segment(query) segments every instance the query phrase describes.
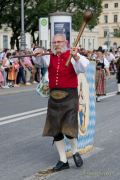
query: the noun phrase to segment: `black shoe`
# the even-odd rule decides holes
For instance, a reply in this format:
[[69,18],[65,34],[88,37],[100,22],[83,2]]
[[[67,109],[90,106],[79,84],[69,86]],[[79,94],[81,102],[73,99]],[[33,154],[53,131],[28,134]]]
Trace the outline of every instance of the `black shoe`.
[[100,102],[101,101],[97,96],[96,98],[96,102]]
[[69,169],[70,167],[69,168],[69,163],[67,162],[65,163],[61,161],[58,161],[58,162],[54,168],[53,166],[53,171],[60,171],[65,169]]
[[120,92],[118,90],[117,95],[120,95]]
[[81,167],[83,165],[83,161],[79,153],[77,151],[77,153],[73,155],[73,158],[75,163],[77,167]]

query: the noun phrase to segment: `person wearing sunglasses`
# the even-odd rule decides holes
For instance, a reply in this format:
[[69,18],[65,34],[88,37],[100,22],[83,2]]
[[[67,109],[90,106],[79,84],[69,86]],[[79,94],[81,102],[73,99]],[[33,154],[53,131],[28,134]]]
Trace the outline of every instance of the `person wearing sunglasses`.
[[[34,55],[36,55],[36,58],[40,58],[41,65],[45,65],[48,69],[49,85],[50,91],[50,95],[48,101],[48,106],[46,119],[45,126],[43,132],[43,136],[52,136],[58,152],[59,154],[59,160],[53,168],[54,171],[59,171],[70,168],[66,155],[64,141],[64,136],[68,139],[71,145],[71,149],[76,167],[80,167],[84,164],[82,158],[79,153],[77,148],[78,126],[78,93],[77,88],[78,84],[77,75],[80,73],[84,73],[90,61],[85,57],[79,54],[77,46],[70,49],[66,48],[68,43],[64,34],[55,34],[52,40],[51,47],[51,51],[50,55],[43,55],[43,50],[41,49],[34,51]],[[71,54],[72,58],[70,64],[66,68],[66,63]]]

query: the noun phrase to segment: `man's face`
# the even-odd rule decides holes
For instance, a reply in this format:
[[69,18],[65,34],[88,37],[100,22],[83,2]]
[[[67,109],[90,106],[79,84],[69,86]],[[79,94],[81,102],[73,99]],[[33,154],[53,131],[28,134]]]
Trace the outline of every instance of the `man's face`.
[[52,44],[52,48],[55,54],[59,54],[66,51],[67,46],[66,43],[67,43],[64,37],[65,36],[55,36],[53,39]]

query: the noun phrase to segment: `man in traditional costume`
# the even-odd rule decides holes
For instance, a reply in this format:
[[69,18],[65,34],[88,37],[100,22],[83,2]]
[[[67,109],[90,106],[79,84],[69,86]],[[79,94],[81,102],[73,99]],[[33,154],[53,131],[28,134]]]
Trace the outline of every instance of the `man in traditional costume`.
[[117,80],[117,84],[118,88],[117,95],[120,95],[120,57],[118,57],[116,64],[117,72],[116,76]]
[[[48,68],[49,86],[50,90],[50,94],[48,102],[48,107],[46,121],[43,133],[43,136],[50,136],[54,137],[54,142],[57,148],[60,158],[60,159],[56,165],[53,169],[54,171],[58,171],[69,168],[69,164],[66,156],[64,144],[64,136],[66,136],[69,140],[71,144],[71,147],[74,161],[77,167],[81,167],[83,165],[83,161],[77,149],[77,144],[76,140],[78,136],[78,94],[77,87],[78,85],[77,74],[85,72],[85,70],[89,62],[86,58],[78,53],[77,52],[77,48],[71,48],[71,50],[68,50],[65,35],[61,34],[57,34],[53,37],[52,44],[51,55],[42,56],[42,58],[40,57],[41,61],[41,65],[43,65],[47,67]],[[68,67],[65,66],[66,62],[71,54],[72,56],[71,61]],[[39,52],[39,55],[35,57],[38,58],[43,52],[40,50],[36,50],[34,53],[36,56]]]
[[109,77],[110,76],[109,69],[109,63],[105,56],[104,55],[104,50],[103,52],[99,51],[97,52],[96,63],[96,84],[95,82],[96,86],[96,101],[99,102],[100,100],[100,96],[106,95],[106,73]]

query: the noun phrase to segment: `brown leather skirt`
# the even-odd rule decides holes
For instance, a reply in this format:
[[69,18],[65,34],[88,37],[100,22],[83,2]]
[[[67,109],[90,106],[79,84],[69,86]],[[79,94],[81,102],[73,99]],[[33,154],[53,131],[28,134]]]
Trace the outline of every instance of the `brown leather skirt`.
[[62,98],[63,99],[54,99],[51,95],[49,98],[48,103],[48,107],[46,121],[45,126],[43,132],[43,136],[52,136],[54,137],[59,134],[57,133],[62,133],[65,135],[67,135],[73,137],[78,137],[78,93],[77,88],[74,88],[70,89],[61,89],[69,94],[67,96]]

